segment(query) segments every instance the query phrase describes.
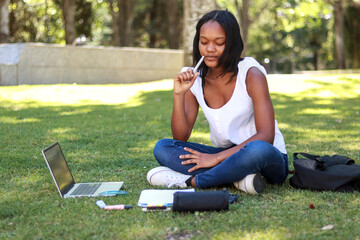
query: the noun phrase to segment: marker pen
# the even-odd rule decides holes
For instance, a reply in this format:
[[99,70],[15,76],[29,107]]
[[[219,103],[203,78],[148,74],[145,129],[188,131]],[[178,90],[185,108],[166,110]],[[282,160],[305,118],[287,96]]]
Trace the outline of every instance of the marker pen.
[[198,62],[195,67],[193,71],[194,75],[196,73],[199,67],[204,59],[204,56],[202,56],[202,57]]
[[165,205],[147,205],[146,209],[147,208],[149,210],[163,210],[167,208],[169,206]]
[[103,208],[106,210],[125,210],[123,209],[127,210],[132,208],[132,206],[130,205],[108,205]]
[[108,191],[99,193],[99,195],[104,196],[111,196],[120,195],[124,195],[128,193],[129,192],[124,191],[120,191],[121,190],[117,191]]

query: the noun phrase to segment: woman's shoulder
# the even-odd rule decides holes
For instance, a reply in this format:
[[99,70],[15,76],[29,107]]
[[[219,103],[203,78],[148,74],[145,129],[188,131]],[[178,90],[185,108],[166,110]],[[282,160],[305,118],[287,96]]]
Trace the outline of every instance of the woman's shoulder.
[[267,73],[265,69],[255,58],[251,57],[244,57],[238,64],[239,73],[240,72],[247,73],[250,68],[255,67],[261,71],[265,76]]
[[247,57],[243,58],[243,59],[239,61],[238,66],[241,67],[255,66],[261,66],[260,64],[255,58],[251,57]]

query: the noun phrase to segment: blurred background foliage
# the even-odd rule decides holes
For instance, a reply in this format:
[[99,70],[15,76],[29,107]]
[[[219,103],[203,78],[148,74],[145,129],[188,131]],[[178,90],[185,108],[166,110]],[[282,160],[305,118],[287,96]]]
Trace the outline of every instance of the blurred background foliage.
[[[359,45],[360,33],[360,0],[213,0],[217,9],[229,9],[238,19],[240,24],[245,45],[246,56],[253,56],[266,67],[270,73],[291,73],[295,71],[343,68],[359,68],[360,49]],[[39,42],[59,44],[85,44],[95,46],[120,46],[183,49],[184,14],[185,0],[15,0],[0,0],[4,2],[8,1],[8,35],[2,42],[14,43],[25,42]],[[338,38],[337,29],[343,32],[343,37]],[[338,13],[342,14],[342,18],[336,18]]]

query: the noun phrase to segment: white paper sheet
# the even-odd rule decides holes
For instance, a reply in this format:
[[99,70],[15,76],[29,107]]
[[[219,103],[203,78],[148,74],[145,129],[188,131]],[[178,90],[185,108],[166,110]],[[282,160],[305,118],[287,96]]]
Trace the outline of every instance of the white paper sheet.
[[193,192],[196,190],[192,188],[193,189],[170,189],[172,190],[166,189],[150,189],[142,190],[142,191],[139,198],[138,205],[139,207],[156,206],[160,205],[165,206],[169,206],[169,207],[173,205],[173,194],[176,192],[182,191],[187,192]]

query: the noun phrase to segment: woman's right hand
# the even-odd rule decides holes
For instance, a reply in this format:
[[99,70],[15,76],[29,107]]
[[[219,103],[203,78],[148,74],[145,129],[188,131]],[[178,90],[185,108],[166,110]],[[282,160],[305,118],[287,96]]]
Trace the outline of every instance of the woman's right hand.
[[194,69],[189,68],[184,72],[179,73],[175,78],[174,81],[174,94],[183,94],[187,92],[190,89],[198,75],[199,75],[199,72],[195,73],[194,75],[193,70]]

